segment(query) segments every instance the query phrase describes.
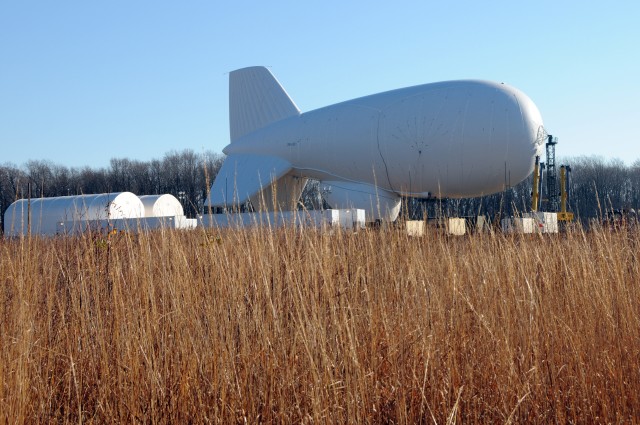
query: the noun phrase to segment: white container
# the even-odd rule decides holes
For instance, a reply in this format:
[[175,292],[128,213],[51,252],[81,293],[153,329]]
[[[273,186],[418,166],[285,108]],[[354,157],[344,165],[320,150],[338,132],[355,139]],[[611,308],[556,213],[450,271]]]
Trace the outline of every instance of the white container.
[[466,221],[462,218],[448,218],[447,223],[446,229],[448,234],[460,236],[466,234]]
[[184,216],[167,216],[163,217],[154,217],[109,219],[74,221],[57,222],[57,234],[76,235],[89,231],[104,232],[108,232],[114,230],[136,233],[143,231],[147,231],[161,229],[195,229],[197,224],[197,219],[189,219]]
[[344,229],[361,229],[365,227],[365,210],[361,209],[341,209],[338,210],[340,226]]
[[199,226],[209,227],[226,228],[234,227],[239,228],[257,226],[282,227],[282,226],[291,225],[298,227],[309,227],[320,228],[324,226],[334,227],[353,228],[354,226],[353,218],[355,213],[357,225],[364,225],[363,210],[340,210],[328,209],[326,210],[288,211],[274,212],[233,213],[223,214],[204,214],[199,217]]
[[407,220],[405,223],[405,228],[408,236],[412,236],[419,237],[423,236],[425,232],[425,222],[422,220]]
[[501,225],[503,232],[508,233],[518,233],[529,234],[534,233],[536,228],[534,219],[529,217],[524,217],[520,218],[506,218],[501,220]]
[[523,217],[530,218],[534,219],[534,227],[536,231],[543,233],[558,233],[558,224],[557,213],[549,212],[533,212],[529,213],[523,214]]

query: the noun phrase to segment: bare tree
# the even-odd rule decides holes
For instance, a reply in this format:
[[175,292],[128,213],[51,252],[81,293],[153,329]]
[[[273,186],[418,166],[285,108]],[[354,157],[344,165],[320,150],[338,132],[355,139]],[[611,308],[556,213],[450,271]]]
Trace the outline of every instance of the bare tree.
[[[163,158],[141,161],[118,158],[111,159],[109,168],[70,168],[47,161],[28,161],[22,168],[11,164],[0,165],[0,221],[8,206],[18,198],[28,196],[28,188],[30,184],[32,196],[58,196],[119,191],[130,191],[139,195],[170,193],[180,200],[188,216],[193,216],[202,211],[210,186],[221,167],[225,156],[208,151],[198,154],[191,150],[168,152]],[[613,209],[638,209],[640,205],[640,160],[635,161],[630,167],[619,160],[607,160],[597,157],[563,158],[563,162],[571,165],[569,209],[585,223]],[[405,204],[405,214],[415,217],[425,212],[432,217],[440,213],[459,216],[471,216],[483,214],[493,219],[529,210],[531,201],[531,176],[521,183],[502,192],[484,197],[438,201],[408,200]],[[321,198],[321,183],[310,179],[300,201],[305,208],[314,209],[326,207]]]

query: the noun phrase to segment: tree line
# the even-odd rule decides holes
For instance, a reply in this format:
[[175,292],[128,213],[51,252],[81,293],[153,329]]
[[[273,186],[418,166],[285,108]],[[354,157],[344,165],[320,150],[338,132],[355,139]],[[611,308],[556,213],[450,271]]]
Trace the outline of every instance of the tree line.
[[[187,216],[192,217],[202,212],[207,193],[224,160],[224,155],[211,152],[196,153],[190,149],[179,152],[173,151],[165,154],[163,158],[144,161],[116,158],[111,159],[108,167],[100,168],[84,167],[80,168],[68,167],[47,161],[29,161],[22,166],[7,164],[0,165],[0,220],[4,219],[4,212],[13,201],[22,198],[31,198],[128,191],[141,195],[170,193],[180,200]],[[568,207],[585,223],[592,219],[602,218],[610,210],[637,210],[640,206],[640,159],[628,166],[619,160],[608,160],[598,157],[574,157],[563,160],[571,167]],[[482,213],[492,219],[530,210],[532,179],[531,175],[527,180],[502,192],[479,198],[452,199],[441,202],[408,199],[403,208],[405,217],[421,218],[424,211],[431,217],[439,212],[452,216],[474,216]],[[309,181],[303,193],[300,205],[310,209],[318,208],[323,204],[321,200],[322,185],[315,181]]]

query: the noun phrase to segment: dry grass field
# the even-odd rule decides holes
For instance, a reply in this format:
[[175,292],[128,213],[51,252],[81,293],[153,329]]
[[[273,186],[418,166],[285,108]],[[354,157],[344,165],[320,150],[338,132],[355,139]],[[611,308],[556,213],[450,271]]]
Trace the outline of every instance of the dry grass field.
[[451,238],[431,231],[423,238],[410,238],[395,229],[370,229],[358,232],[249,229],[232,231],[169,231],[146,234],[89,235],[75,238],[0,240],[0,423],[82,422],[155,423],[496,423],[639,422],[640,414],[640,230],[578,229],[559,235],[479,235]]

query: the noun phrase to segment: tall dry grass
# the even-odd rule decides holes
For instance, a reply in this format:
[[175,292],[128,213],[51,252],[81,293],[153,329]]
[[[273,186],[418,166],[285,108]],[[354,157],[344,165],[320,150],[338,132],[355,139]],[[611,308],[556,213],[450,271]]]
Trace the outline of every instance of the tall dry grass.
[[528,236],[480,235],[452,239],[431,231],[423,238],[409,238],[398,230],[334,231],[248,229],[222,232],[188,232],[166,231],[139,235],[85,236],[77,238],[5,240],[0,242],[0,421],[6,423],[39,422],[127,422],[176,423],[184,422],[427,423],[615,422],[640,421],[640,231],[576,230],[560,235]]

